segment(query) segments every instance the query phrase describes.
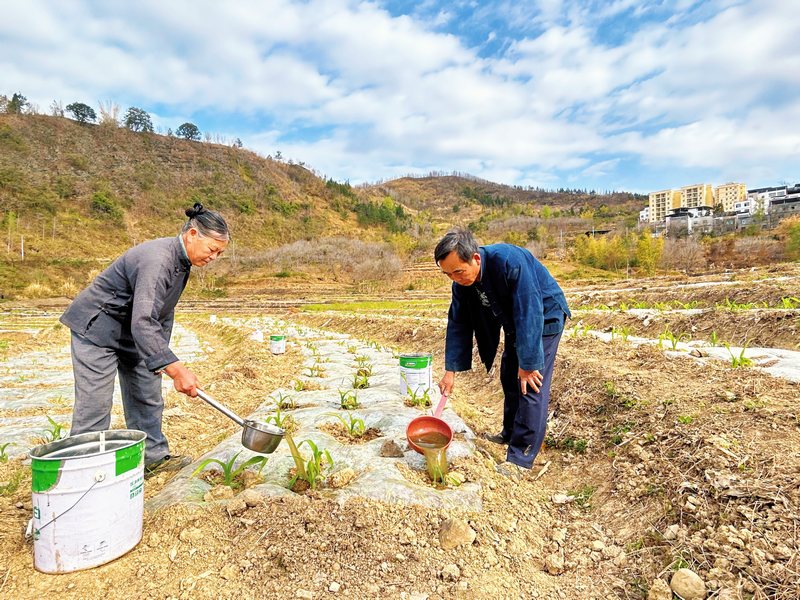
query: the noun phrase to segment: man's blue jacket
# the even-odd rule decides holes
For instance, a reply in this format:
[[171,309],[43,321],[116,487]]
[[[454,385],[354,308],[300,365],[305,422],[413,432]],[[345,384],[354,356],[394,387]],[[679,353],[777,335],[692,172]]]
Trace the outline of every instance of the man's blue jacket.
[[506,336],[506,347],[516,346],[520,369],[541,371],[544,367],[542,337],[556,334],[563,330],[565,317],[571,316],[563,291],[544,266],[526,249],[508,244],[494,244],[479,248],[481,263],[480,279],[469,287],[453,283],[451,305],[449,310],[445,354],[445,368],[449,371],[465,371],[471,368],[473,334],[477,341],[480,358],[489,371],[493,363],[499,343],[501,326]]

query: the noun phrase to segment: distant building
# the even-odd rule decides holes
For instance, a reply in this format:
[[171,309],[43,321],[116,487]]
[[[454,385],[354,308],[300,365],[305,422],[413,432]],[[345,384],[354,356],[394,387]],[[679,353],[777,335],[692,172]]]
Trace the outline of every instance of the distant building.
[[656,192],[649,193],[648,219],[650,223],[663,221],[668,211],[681,206],[681,192],[677,190],[664,190]]
[[779,186],[777,187],[769,187],[752,189],[747,191],[747,199],[751,201],[749,209],[750,215],[759,212],[769,215],[771,203],[775,200],[780,200],[785,198],[787,194],[787,186]]
[[734,205],[738,202],[746,200],[748,192],[744,183],[726,183],[715,188],[714,195],[716,204],[722,206],[723,212],[734,212]]
[[713,207],[701,206],[699,207],[681,207],[674,209],[667,214],[665,218],[666,233],[671,236],[676,237],[684,235],[690,235],[695,232],[706,233],[711,233],[714,229]]
[[783,194],[774,198],[770,202],[770,215],[774,223],[784,218],[795,215],[800,215],[800,184],[795,184],[795,186],[783,188]]
[[714,198],[711,184],[696,184],[682,187],[680,191],[681,195],[680,206],[689,208],[705,206],[714,208]]
[[639,222],[640,222],[644,223],[649,222],[650,211],[650,207],[646,206],[643,210],[640,211],[639,216]]

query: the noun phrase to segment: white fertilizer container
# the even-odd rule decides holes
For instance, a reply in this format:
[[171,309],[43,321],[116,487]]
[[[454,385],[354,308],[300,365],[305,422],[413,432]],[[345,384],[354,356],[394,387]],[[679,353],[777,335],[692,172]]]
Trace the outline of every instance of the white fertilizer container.
[[135,430],[113,430],[78,435],[36,447],[31,452],[34,555],[34,565],[37,570],[47,573],[62,573],[91,568],[116,559],[135,547],[142,538],[145,433]]
[[270,335],[270,349],[273,354],[281,354],[285,353],[286,349],[286,336],[282,335]]
[[411,389],[417,394],[423,394],[432,388],[432,353],[414,353],[412,354],[403,354],[399,356],[400,376],[400,394],[407,395]]

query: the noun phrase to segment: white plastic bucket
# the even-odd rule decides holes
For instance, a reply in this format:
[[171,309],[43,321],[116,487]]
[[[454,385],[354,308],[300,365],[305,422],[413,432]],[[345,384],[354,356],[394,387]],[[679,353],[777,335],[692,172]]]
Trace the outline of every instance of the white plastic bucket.
[[114,430],[77,435],[31,449],[34,556],[34,568],[45,573],[62,573],[95,567],[116,559],[136,546],[142,538],[145,433],[137,430]]
[[403,395],[409,394],[409,390],[413,390],[415,394],[423,394],[432,389],[432,353],[413,353],[411,354],[403,354],[399,356],[400,378],[400,393]]
[[286,345],[286,336],[282,335],[270,335],[270,349],[273,354],[281,354],[285,353]]

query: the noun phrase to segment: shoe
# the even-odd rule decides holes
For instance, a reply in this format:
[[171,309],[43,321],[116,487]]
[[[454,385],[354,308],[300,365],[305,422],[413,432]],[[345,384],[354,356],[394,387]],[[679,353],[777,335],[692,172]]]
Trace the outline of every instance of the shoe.
[[521,481],[527,474],[530,470],[510,462],[506,461],[495,466],[495,470],[500,474],[514,481]]
[[160,473],[178,471],[188,465],[192,462],[192,457],[184,455],[167,455],[158,460],[144,464],[145,478],[153,476]]
[[487,434],[484,436],[487,441],[498,444],[505,445],[509,443],[509,439],[503,437],[502,434]]

